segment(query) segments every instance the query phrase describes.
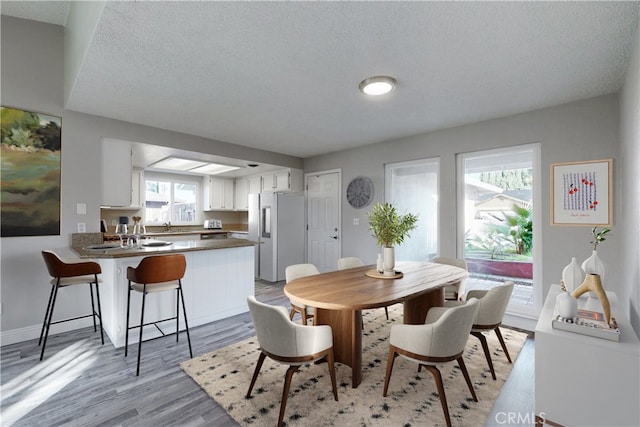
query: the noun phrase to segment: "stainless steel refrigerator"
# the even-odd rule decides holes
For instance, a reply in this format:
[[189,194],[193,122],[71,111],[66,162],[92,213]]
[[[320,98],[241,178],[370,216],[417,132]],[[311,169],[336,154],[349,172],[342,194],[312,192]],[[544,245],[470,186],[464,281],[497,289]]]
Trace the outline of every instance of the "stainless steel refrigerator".
[[249,194],[248,231],[248,239],[260,242],[256,247],[255,273],[258,278],[272,282],[285,280],[285,269],[288,265],[304,263],[304,196],[300,194],[272,193]]

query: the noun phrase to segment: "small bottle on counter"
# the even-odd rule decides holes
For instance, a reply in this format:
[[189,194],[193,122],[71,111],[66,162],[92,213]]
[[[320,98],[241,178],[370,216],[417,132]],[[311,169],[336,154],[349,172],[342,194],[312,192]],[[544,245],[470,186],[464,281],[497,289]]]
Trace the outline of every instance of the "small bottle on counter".
[[382,255],[380,252],[377,257],[376,268],[379,273],[382,273],[383,271],[383,260]]

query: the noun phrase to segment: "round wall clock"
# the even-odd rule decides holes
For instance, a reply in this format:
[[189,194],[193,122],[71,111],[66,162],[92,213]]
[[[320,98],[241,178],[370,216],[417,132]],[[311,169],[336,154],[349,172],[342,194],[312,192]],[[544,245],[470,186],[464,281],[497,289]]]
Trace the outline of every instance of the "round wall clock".
[[346,197],[349,204],[355,208],[362,208],[367,206],[371,201],[373,197],[373,183],[369,178],[363,177],[355,177],[348,185],[346,192]]

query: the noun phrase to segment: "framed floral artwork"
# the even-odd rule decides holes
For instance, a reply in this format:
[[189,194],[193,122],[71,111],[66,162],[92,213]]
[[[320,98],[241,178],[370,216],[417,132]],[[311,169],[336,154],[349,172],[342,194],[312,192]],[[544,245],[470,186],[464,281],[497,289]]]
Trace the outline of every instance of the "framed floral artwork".
[[1,138],[0,142],[1,162],[0,178],[1,182],[0,236],[5,237],[60,235],[61,179],[61,118],[45,114],[2,106],[0,111],[1,115]]
[[612,200],[613,189],[612,170],[613,163],[612,159],[596,160],[579,162],[557,163],[551,164],[551,225],[596,226],[612,226],[613,219]]

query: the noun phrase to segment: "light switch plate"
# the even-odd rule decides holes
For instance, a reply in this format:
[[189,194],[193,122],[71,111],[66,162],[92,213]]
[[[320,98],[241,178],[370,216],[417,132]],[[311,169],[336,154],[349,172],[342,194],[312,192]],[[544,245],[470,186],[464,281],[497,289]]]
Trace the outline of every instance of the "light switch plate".
[[354,226],[358,226],[359,224],[359,218],[353,218],[353,224]]
[[78,203],[77,206],[77,214],[80,215],[86,215],[86,203]]

